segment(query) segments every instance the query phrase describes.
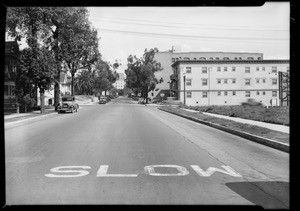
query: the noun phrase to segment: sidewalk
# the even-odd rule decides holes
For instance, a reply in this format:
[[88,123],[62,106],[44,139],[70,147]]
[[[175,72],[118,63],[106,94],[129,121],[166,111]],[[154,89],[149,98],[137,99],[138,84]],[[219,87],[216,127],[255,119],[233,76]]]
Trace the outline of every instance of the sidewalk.
[[242,122],[236,122],[231,119],[227,119],[221,118],[214,116],[209,117],[206,113],[204,113],[197,111],[197,114],[194,110],[184,109],[178,108],[170,109],[170,107],[162,107],[157,109],[179,116],[217,129],[242,137],[251,141],[255,142],[289,153],[289,134],[274,130],[262,127],[257,125],[252,122],[253,127],[247,127],[248,123]]
[[[203,114],[215,117],[231,120],[237,122],[249,124],[258,126],[270,129],[276,131],[278,131],[289,134],[289,130],[290,130],[289,126],[280,125],[276,124],[268,123],[257,121],[246,119],[244,119],[236,117],[232,117],[216,114],[206,112],[202,112]],[[187,109],[181,109],[191,112],[200,112],[198,111]]]

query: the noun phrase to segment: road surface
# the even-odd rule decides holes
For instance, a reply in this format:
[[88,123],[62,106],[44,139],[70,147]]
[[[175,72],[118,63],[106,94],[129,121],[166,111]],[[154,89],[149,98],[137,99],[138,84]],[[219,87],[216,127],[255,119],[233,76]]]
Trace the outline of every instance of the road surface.
[[289,154],[250,141],[182,118],[159,110],[154,106],[148,106],[140,105],[128,98],[120,97],[107,104],[87,105],[79,109],[78,113],[57,114],[12,128],[5,131],[6,193],[6,205],[75,204],[176,204],[199,205],[259,205],[265,208],[289,208]]

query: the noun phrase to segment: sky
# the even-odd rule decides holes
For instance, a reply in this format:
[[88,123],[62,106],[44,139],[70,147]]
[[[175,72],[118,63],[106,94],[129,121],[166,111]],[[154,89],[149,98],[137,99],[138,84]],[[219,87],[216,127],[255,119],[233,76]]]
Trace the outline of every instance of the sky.
[[200,51],[209,52],[219,51],[226,52],[256,52],[264,54],[264,59],[289,59],[290,25],[290,6],[289,2],[269,2],[259,7],[87,7],[90,13],[89,19],[92,24],[98,31],[98,35],[100,39],[99,46],[100,51],[104,60],[112,62],[117,60],[122,64],[117,71],[122,73],[127,66],[127,57],[130,55],[142,56],[145,49],[156,48],[160,51],[165,51],[169,50],[174,46],[180,46],[182,52],[196,52]]

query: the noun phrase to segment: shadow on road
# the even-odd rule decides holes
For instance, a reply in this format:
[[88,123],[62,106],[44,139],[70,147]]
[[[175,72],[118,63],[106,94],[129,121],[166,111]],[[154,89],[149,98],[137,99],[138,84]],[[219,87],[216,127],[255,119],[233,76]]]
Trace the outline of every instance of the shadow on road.
[[226,186],[244,198],[257,205],[261,206],[266,209],[289,209],[289,182],[273,181],[271,182],[238,182],[226,183]]

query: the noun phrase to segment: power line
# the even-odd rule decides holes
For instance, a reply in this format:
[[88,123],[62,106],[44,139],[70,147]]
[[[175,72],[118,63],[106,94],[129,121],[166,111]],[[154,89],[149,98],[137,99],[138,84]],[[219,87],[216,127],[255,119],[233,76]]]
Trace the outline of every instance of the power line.
[[[107,18],[94,15],[89,19],[95,19],[93,20],[99,21],[115,23],[119,23],[124,24],[124,22],[114,21],[116,20],[136,22],[143,22],[141,23],[135,23],[125,22],[125,24],[131,24],[149,26],[170,27],[190,28],[201,29],[222,30],[246,31],[289,31],[289,29],[275,28],[266,27],[260,28],[254,28],[242,26],[233,26],[217,25],[213,25],[213,28],[211,25],[203,24],[188,24],[189,26],[188,25],[187,27],[187,23],[169,22],[164,22],[160,21],[160,22],[145,20],[130,19],[124,18]],[[170,23],[174,25],[166,25]]]
[[114,32],[119,33],[123,33],[136,35],[147,36],[157,36],[171,38],[175,38],[194,39],[200,39],[217,40],[221,40],[246,41],[284,41],[284,40],[288,41],[290,39],[282,38],[263,38],[243,37],[225,37],[207,36],[187,35],[170,34],[154,33],[143,32],[129,31],[111,29],[107,29],[101,28],[100,31]]

